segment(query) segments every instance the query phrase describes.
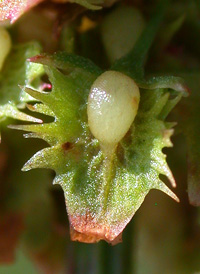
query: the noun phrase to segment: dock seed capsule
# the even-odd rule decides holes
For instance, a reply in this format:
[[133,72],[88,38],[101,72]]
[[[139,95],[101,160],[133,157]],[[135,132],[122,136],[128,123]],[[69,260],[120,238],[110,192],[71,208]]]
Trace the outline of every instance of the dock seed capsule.
[[87,110],[89,127],[92,133],[100,142],[102,146],[107,147],[115,147],[120,140],[124,137],[133,122],[138,110],[140,95],[139,89],[133,79],[127,76],[120,72],[114,71],[107,71],[100,75],[94,82],[89,93]]

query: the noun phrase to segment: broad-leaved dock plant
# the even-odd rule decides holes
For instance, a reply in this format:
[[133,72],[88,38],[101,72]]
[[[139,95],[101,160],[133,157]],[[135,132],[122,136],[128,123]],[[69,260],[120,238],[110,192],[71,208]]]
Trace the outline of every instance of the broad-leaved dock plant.
[[[106,72],[96,65],[90,60],[83,57],[63,52],[58,52],[54,54],[38,54],[38,47],[34,44],[14,48],[3,72],[2,77],[9,80],[2,81],[3,85],[7,82],[6,91],[14,85],[15,81],[11,82],[10,75],[6,72],[12,70],[12,79],[21,77],[21,89],[17,86],[14,94],[10,92],[11,99],[5,96],[10,103],[1,98],[2,117],[10,116],[14,118],[37,122],[41,121],[16,111],[7,111],[8,108],[16,109],[16,104],[36,100],[36,104],[28,105],[30,110],[52,117],[52,122],[26,125],[14,125],[9,127],[29,132],[25,137],[40,138],[46,141],[48,146],[35,154],[23,167],[23,172],[36,168],[44,168],[53,169],[56,173],[53,183],[61,186],[64,192],[70,224],[72,240],[76,240],[84,242],[96,242],[102,239],[114,244],[120,241],[122,232],[142,203],[145,197],[151,189],[161,190],[177,201],[179,200],[160,178],[161,174],[167,177],[173,187],[177,186],[166,161],[166,155],[162,152],[163,148],[172,146],[170,138],[173,133],[174,123],[164,121],[168,114],[183,96],[187,96],[187,88],[181,78],[170,76],[157,76],[148,79],[143,71],[148,52],[162,20],[168,1],[161,1],[155,13],[134,46],[127,54],[116,60]],[[44,91],[36,85],[30,85],[35,76],[39,76],[42,70],[41,64],[47,74],[52,87],[50,91]],[[17,58],[16,65],[20,63],[20,58],[29,59],[24,64],[22,73],[15,66],[14,58]],[[34,66],[40,64],[39,73]]]

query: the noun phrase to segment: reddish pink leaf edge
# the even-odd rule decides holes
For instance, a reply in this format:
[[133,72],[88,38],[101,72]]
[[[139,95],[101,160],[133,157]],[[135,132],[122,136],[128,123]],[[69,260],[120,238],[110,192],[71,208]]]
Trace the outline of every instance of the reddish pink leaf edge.
[[18,18],[31,8],[44,0],[3,0],[1,1],[0,2],[0,21],[10,20],[10,23],[14,23]]

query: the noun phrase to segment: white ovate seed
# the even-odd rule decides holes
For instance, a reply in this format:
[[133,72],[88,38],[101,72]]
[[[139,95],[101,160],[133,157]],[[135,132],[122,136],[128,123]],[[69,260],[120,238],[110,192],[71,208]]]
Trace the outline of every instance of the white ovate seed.
[[5,60],[11,49],[11,40],[10,36],[8,32],[5,28],[1,27],[0,28],[0,72],[2,68]]
[[138,110],[140,95],[139,89],[133,79],[127,76],[122,73],[115,71],[107,71],[100,75],[94,82],[89,93],[87,110],[89,127],[93,135],[100,141],[101,145],[106,147],[110,146],[112,147],[116,146],[119,141],[124,137],[133,122]]

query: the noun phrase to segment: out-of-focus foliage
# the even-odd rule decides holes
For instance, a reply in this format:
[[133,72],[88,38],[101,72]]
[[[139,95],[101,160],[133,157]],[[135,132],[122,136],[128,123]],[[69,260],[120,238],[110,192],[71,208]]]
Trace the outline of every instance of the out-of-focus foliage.
[[[47,171],[33,171],[29,180],[30,176],[21,172],[20,169],[25,159],[30,156],[31,150],[33,150],[28,143],[23,141],[17,133],[14,137],[3,136],[3,141],[1,145],[1,154],[2,158],[6,156],[4,166],[1,171],[0,175],[8,174],[1,183],[1,204],[0,208],[2,219],[0,234],[1,249],[0,258],[1,262],[11,263],[15,258],[15,250],[20,240],[22,246],[37,265],[40,268],[49,273],[54,273],[60,269],[63,264],[66,250],[67,222],[62,216],[58,209],[58,202],[56,201],[58,189],[52,190],[51,181],[51,174]],[[24,152],[19,155],[19,151],[22,147],[22,141]],[[42,146],[37,142],[33,142],[35,146]],[[64,202],[62,198],[60,203],[64,206]],[[7,173],[9,169],[13,169],[11,173]]]
[[[7,20],[13,23],[21,16],[32,8],[37,5],[41,2],[44,2],[44,0],[2,0],[0,3],[0,21],[5,21]],[[104,6],[110,6],[114,4],[117,0],[52,0],[52,2],[60,3],[61,5],[65,3],[71,2],[72,3],[76,3],[83,6],[88,9],[95,10],[101,9],[103,5]]]
[[11,1],[9,0],[2,0],[0,3],[0,21],[4,21],[9,20],[11,21],[11,23],[15,22],[23,13],[27,11],[34,6],[43,0],[21,0],[23,1],[15,0]]
[[[102,39],[106,52],[111,63],[120,58],[126,54],[131,50],[141,34],[144,29],[145,25],[144,19],[141,14],[138,10],[130,7],[123,6],[119,7],[106,16],[103,21],[101,28]],[[121,37],[119,38],[119,32]]]
[[188,190],[189,200],[192,205],[196,206],[200,206],[200,167],[199,163],[200,155],[199,143],[200,129],[200,117],[199,113],[200,91],[200,71],[192,72],[183,74],[184,78],[185,78],[191,88],[192,92],[188,100],[183,100],[183,101],[179,108],[180,122],[180,126],[182,130],[185,135],[187,141],[188,153]]
[[0,73],[0,85],[1,89],[0,98],[0,123],[6,119],[6,117],[10,117],[21,120],[28,121],[37,122],[41,122],[41,120],[32,117],[20,111],[19,112],[19,108],[25,108],[25,102],[32,99],[21,91],[20,85],[29,85],[40,76],[43,72],[43,66],[35,64],[31,64],[26,60],[31,56],[40,53],[40,46],[36,43],[29,43],[25,44],[13,46],[13,48],[11,52],[7,58],[3,67]]

